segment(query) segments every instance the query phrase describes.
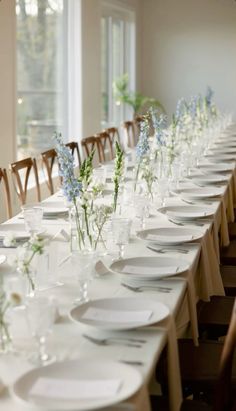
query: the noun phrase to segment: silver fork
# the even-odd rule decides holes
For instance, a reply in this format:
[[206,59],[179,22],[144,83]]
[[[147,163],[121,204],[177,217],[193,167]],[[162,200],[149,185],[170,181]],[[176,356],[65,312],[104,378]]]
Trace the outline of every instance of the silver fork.
[[[97,338],[84,334],[82,336],[91,342],[97,345],[104,346],[115,344],[127,346],[131,347],[140,348],[142,347],[141,342],[142,341],[142,343],[147,341],[141,340],[128,339],[124,338],[114,337],[102,338],[104,339]],[[139,342],[139,344],[136,343]]]
[[149,249],[155,252],[165,254],[163,253],[170,252],[176,252],[180,253],[185,254],[189,253],[189,250],[185,249],[177,248],[166,248],[168,247],[157,249],[153,247],[148,245],[149,246],[145,246]]
[[145,290],[146,289],[150,289],[165,293],[171,293],[169,292],[173,289],[171,288],[159,286],[139,285],[141,286],[132,286],[125,283],[121,283],[122,286],[132,291],[137,292],[141,292]]

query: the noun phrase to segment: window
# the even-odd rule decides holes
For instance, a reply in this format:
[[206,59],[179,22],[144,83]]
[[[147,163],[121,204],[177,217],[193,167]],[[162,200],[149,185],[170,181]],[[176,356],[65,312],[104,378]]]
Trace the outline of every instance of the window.
[[114,80],[126,73],[129,73],[130,84],[130,88],[134,90],[135,78],[134,62],[135,60],[135,31],[134,12],[124,8],[112,6],[105,2],[104,1],[101,23],[101,59],[102,65],[101,69],[102,101],[102,126],[117,125],[125,119],[129,119],[132,115],[128,107],[117,105],[114,98],[112,85]]
[[65,55],[64,48],[66,32],[66,10],[65,6],[67,2],[62,0],[16,0],[17,34],[17,157],[22,158],[30,155],[34,156],[52,147],[53,143],[52,138],[54,131],[61,131],[66,135],[66,106],[64,73],[66,60]]

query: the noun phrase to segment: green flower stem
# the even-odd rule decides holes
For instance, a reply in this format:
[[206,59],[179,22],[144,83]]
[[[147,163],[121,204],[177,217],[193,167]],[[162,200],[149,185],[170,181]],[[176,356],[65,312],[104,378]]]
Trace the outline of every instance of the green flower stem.
[[141,161],[139,161],[135,177],[134,191],[136,191],[137,183],[140,170],[141,165]]
[[82,231],[81,228],[79,218],[79,214],[77,205],[76,201],[76,197],[75,199],[74,197],[73,202],[75,208],[76,216],[76,226],[78,238],[79,243],[79,247],[81,250],[81,241],[83,245],[85,244],[84,240],[84,236]]

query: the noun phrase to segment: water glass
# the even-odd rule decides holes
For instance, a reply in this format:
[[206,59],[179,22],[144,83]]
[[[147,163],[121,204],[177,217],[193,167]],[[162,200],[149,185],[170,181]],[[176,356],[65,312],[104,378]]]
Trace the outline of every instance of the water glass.
[[105,167],[100,167],[93,170],[93,183],[96,185],[100,185],[105,186],[106,182],[107,170]]
[[55,307],[52,303],[47,297],[39,296],[35,296],[28,299],[26,303],[26,313],[27,321],[31,334],[35,339],[38,346],[38,350],[35,355],[31,359],[32,362],[38,365],[44,365],[52,362],[55,358],[47,353],[45,346],[46,338],[52,329],[53,324],[55,316]]
[[25,228],[30,234],[32,236],[41,232],[42,230],[43,209],[40,205],[24,205],[26,206],[22,206],[23,216],[24,216]]
[[79,284],[80,296],[74,301],[77,303],[83,303],[89,300],[88,293],[88,284],[92,281],[94,268],[96,263],[97,255],[95,250],[85,250],[81,251],[73,251],[71,257],[71,261],[73,269],[74,274],[77,279]]
[[112,232],[113,240],[116,245],[118,245],[119,249],[118,259],[122,259],[124,255],[124,247],[129,243],[131,227],[131,220],[127,218],[113,218],[112,221]]
[[149,212],[148,201],[146,197],[140,196],[135,196],[134,199],[134,205],[136,217],[140,220],[140,225],[142,229],[144,228],[145,224],[145,218],[149,216]]

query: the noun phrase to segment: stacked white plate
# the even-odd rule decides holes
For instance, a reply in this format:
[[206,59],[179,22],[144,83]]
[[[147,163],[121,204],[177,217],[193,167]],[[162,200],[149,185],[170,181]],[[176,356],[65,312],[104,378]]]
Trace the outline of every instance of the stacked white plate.
[[153,242],[157,244],[166,246],[171,245],[179,245],[183,243],[187,243],[195,241],[201,238],[204,234],[202,231],[196,228],[178,227],[162,227],[160,228],[150,229],[139,231],[137,234],[138,238],[145,240],[149,242]]
[[168,206],[159,208],[158,211],[163,214],[167,216],[168,218],[176,220],[181,222],[182,220],[183,222],[192,221],[198,219],[203,219],[210,216],[214,215],[214,211],[212,208],[204,206],[193,205],[189,206],[180,205],[178,206]]
[[56,217],[60,218],[62,216],[68,215],[68,208],[64,207],[43,207],[43,213],[44,217]]
[[70,317],[73,322],[86,325],[100,330],[113,331],[121,331],[134,329],[145,326],[151,325],[161,321],[169,315],[169,309],[163,304],[153,300],[144,298],[124,297],[117,298],[105,298],[96,300],[92,300],[86,303],[80,305],[74,308],[70,312]]
[[55,363],[47,366],[34,369],[27,372],[19,378],[16,381],[11,389],[11,393],[20,404],[28,407],[28,409],[54,411],[90,411],[116,404],[132,396],[142,386],[142,376],[134,367],[104,358],[99,359],[95,358],[87,358],[75,360]]
[[234,163],[228,163],[230,164],[225,163],[221,164],[209,163],[201,163],[200,168],[201,168],[201,172],[204,173],[209,174],[209,171],[211,174],[216,173],[226,173],[233,170],[235,165]]
[[220,174],[208,173],[204,173],[206,174],[195,175],[188,177],[190,180],[199,184],[208,185],[220,183],[224,183],[228,181],[228,177]]
[[195,188],[190,188],[175,190],[174,193],[184,199],[195,200],[201,200],[220,197],[222,194],[222,189],[213,187],[211,188],[201,187],[197,187]]
[[116,261],[111,264],[110,269],[116,273],[120,274],[122,281],[131,280],[140,281],[154,281],[172,276],[178,275],[187,271],[189,267],[189,263],[185,260],[174,258],[157,256],[159,257],[141,257],[129,258]]

